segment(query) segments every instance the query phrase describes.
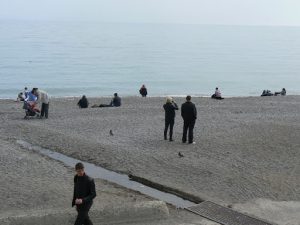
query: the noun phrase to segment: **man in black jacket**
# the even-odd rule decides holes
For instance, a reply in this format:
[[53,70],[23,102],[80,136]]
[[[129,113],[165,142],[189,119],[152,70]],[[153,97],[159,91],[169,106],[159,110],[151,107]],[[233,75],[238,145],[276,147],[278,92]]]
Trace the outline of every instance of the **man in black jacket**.
[[89,218],[89,217],[88,213],[93,203],[93,199],[96,197],[95,184],[93,179],[86,175],[84,171],[84,167],[82,163],[77,163],[75,166],[76,173],[77,173],[74,178],[74,191],[72,203],[72,208],[75,204],[76,205],[76,209],[78,213],[78,215],[74,225],[93,225],[93,224]]
[[196,143],[194,142],[193,141],[193,131],[194,127],[197,117],[197,111],[195,106],[191,101],[191,96],[187,96],[186,98],[186,102],[182,104],[181,109],[181,115],[184,121],[183,132],[182,142],[185,143],[186,143],[187,139],[187,131],[189,131],[188,139],[188,143],[191,144]]
[[80,108],[88,108],[89,103],[85,95],[84,94],[77,104]]
[[173,141],[172,134],[173,136],[173,130],[175,119],[175,110],[178,110],[178,108],[177,104],[173,101],[171,97],[167,97],[166,105],[165,103],[163,106],[163,107],[165,111],[165,124],[164,135],[164,139],[167,140],[167,134],[168,128],[170,125],[169,140],[169,141]]

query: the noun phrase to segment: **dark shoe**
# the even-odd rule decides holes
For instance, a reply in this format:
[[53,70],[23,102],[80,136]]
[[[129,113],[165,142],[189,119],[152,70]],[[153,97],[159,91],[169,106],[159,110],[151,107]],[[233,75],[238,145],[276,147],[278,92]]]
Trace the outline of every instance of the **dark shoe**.
[[186,142],[187,141],[183,141],[181,142],[185,144]]
[[164,140],[167,140],[167,137],[164,137]]
[[171,142],[175,141],[171,138],[168,140]]
[[189,144],[196,144],[196,142],[189,142]]

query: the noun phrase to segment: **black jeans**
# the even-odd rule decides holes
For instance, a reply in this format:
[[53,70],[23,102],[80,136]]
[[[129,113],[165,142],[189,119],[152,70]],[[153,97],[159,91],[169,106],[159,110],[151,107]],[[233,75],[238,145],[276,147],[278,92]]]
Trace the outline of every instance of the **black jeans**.
[[91,206],[82,208],[77,207],[77,210],[78,214],[74,225],[93,225],[92,221],[90,219],[88,214],[89,212],[89,210]]
[[187,140],[187,130],[188,132],[188,141],[189,143],[193,143],[193,131],[195,124],[195,120],[187,121],[186,119],[184,122],[183,130],[183,134],[182,141],[184,144]]
[[45,114],[45,118],[48,118],[49,102],[48,104],[42,103],[41,113],[40,116],[43,117],[44,117]]
[[169,136],[170,140],[172,140],[173,132],[174,123],[174,119],[166,119],[165,122],[164,137],[166,140],[167,138],[167,132],[169,127],[170,127]]

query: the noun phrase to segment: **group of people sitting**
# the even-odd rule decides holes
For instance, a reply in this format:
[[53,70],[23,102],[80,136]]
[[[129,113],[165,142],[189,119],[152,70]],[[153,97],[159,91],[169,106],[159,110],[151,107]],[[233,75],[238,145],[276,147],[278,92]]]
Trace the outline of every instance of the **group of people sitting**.
[[260,95],[263,96],[279,96],[277,95],[285,96],[286,94],[286,89],[285,88],[281,88],[283,89],[279,92],[272,93],[270,90],[263,90],[262,94]]
[[[113,98],[109,104],[99,104],[101,105],[94,104],[92,107],[91,105],[92,108],[103,107],[120,107],[121,105],[121,99],[118,95],[118,93],[114,93],[114,97]],[[264,90],[261,96],[271,96],[276,95],[274,96],[280,95],[284,96],[286,95],[286,91],[284,87],[281,92],[275,92],[274,94],[269,90]],[[89,104],[88,100],[84,94],[77,104],[80,108],[88,108]],[[218,87],[215,88],[215,92],[211,97],[211,98],[219,100],[223,100],[224,99],[222,96],[220,91]],[[147,89],[144,84],[142,86],[139,91],[142,97],[146,97],[148,93],[147,94]],[[23,97],[22,96],[23,93],[20,93],[19,96],[20,100],[23,101],[24,101]],[[24,92],[27,93],[26,91]],[[27,96],[26,94],[24,95]]]
[[[120,107],[121,105],[121,99],[118,95],[118,93],[114,93],[114,96],[109,104],[101,104],[99,105],[95,104],[91,106],[92,108],[103,107]],[[77,104],[79,107],[80,108],[88,108],[89,104],[88,100],[84,94],[80,100],[79,100]]]
[[[91,106],[92,108],[103,107],[120,107],[121,105],[121,99],[118,95],[118,93],[114,93],[114,96],[109,104],[101,104],[99,105],[95,104]],[[89,104],[89,102],[85,95],[84,94],[80,100],[79,100],[77,104],[79,107],[80,108],[88,108]],[[147,89],[145,85],[143,84],[139,91],[142,97],[146,97],[148,93],[147,94]]]

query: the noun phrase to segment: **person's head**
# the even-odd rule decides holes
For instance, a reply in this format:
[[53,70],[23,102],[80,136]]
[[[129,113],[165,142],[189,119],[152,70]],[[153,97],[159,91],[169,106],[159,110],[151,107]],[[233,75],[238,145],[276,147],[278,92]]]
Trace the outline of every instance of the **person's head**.
[[114,96],[117,97],[118,95],[118,93],[114,93]]
[[82,99],[86,99],[86,96],[84,95],[83,94]]
[[84,174],[84,165],[80,162],[75,165],[75,170],[78,176],[83,176]]
[[142,88],[145,88],[145,85],[143,83]]
[[283,91],[285,91],[285,88],[282,88]]
[[216,87],[215,89],[217,92],[218,88],[218,87]]
[[26,87],[23,89],[26,91],[29,89]]
[[186,98],[186,101],[189,102],[191,101],[191,96],[189,94]]
[[32,91],[33,94],[37,96],[38,96],[38,88],[33,88]]
[[172,97],[169,97],[169,95],[166,99],[166,103],[172,103]]

